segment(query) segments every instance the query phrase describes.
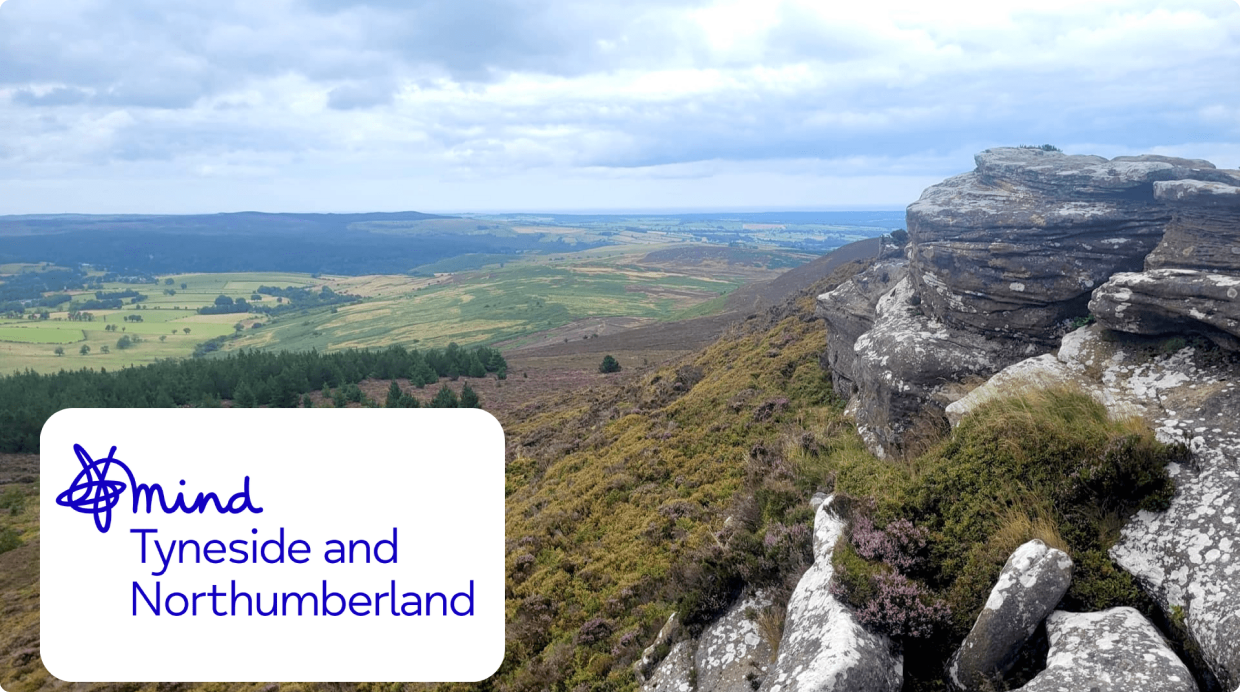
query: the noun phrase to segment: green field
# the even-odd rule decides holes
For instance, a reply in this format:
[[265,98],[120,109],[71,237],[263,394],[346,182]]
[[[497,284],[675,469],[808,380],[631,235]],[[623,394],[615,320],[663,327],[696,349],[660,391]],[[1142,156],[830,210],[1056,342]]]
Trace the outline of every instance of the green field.
[[[619,317],[661,321],[721,311],[726,296],[744,283],[771,278],[808,257],[791,252],[742,250],[702,253],[700,247],[681,244],[616,246],[547,255],[472,257],[455,265],[471,269],[429,276],[379,275],[347,277],[281,273],[184,274],[161,277],[158,284],[108,283],[101,288],[106,292],[136,290],[148,298],[117,310],[91,310],[93,321],[70,321],[68,312],[95,298],[94,291],[76,293],[70,302],[49,310],[49,320],[0,319],[0,374],[29,369],[43,372],[83,368],[116,368],[191,355],[197,345],[210,338],[237,334],[221,349],[322,350],[391,345],[442,347],[454,341],[463,345],[491,344],[560,327],[587,318]],[[199,315],[196,309],[212,304],[220,294],[253,302],[253,294],[263,285],[282,287],[329,287],[335,292],[359,297],[356,303],[282,313],[274,318],[260,313]],[[125,334],[142,340],[129,348],[119,349],[116,342]],[[278,297],[263,294],[258,305],[278,305]],[[80,354],[81,346],[90,346],[90,354]],[[140,315],[142,322],[125,320]]]
[[[163,276],[159,284],[105,283],[100,290],[107,292],[134,290],[149,297],[137,304],[126,303],[121,310],[91,310],[93,321],[70,321],[67,315],[84,301],[94,299],[94,292],[70,292],[73,300],[49,311],[48,320],[12,319],[0,318],[0,374],[30,369],[45,372],[86,367],[112,369],[152,362],[158,359],[188,357],[203,340],[234,333],[234,324],[241,322],[247,325],[266,316],[251,314],[199,315],[196,308],[212,304],[220,294],[249,300],[257,286],[305,286],[326,283],[306,275],[278,273],[248,273],[244,274],[192,274]],[[129,348],[119,349],[116,343],[125,335],[142,339]],[[124,317],[140,315],[142,322],[128,321]],[[80,353],[81,346],[89,346],[91,352],[87,356]],[[55,354],[56,347],[63,348],[64,355]],[[164,278],[172,278],[173,284],[165,285]],[[264,295],[264,301],[275,301],[274,297]],[[107,331],[108,325],[116,325],[116,331]],[[168,295],[165,290],[175,291],[175,295]]]
[[778,270],[748,265],[727,269],[712,265],[654,266],[639,263],[647,250],[622,252],[594,250],[504,264],[495,264],[476,271],[428,280],[425,286],[340,307],[336,313],[324,311],[292,319],[287,318],[229,343],[226,348],[290,349],[294,350],[384,346],[394,344],[440,347],[454,341],[463,345],[490,344],[559,327],[587,317],[632,317],[666,320],[721,310],[723,297],[748,281],[777,275]]

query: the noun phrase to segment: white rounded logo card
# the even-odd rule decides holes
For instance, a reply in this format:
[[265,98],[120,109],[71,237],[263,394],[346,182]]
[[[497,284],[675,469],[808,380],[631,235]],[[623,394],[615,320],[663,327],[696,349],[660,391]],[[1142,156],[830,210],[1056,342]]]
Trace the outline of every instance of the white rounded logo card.
[[470,682],[491,676],[504,656],[504,435],[498,421],[479,409],[203,409],[71,409],[58,412],[43,427],[41,442],[41,646],[44,665],[58,679],[77,682],[302,680]]

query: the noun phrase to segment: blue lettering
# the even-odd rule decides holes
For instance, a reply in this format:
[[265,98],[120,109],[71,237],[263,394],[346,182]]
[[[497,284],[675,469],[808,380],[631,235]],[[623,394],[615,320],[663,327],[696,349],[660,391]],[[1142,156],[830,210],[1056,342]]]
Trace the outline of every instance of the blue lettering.
[[154,604],[150,599],[137,581],[133,581],[133,604],[132,615],[136,617],[137,613],[137,598],[140,593],[150,610],[158,617],[160,614],[160,582],[156,581],[155,598]]
[[[361,616],[369,615],[369,610],[371,603],[369,594],[361,592],[357,592],[352,595],[349,600],[349,609],[354,615]],[[359,608],[366,609],[359,612]]]
[[[474,603],[473,599],[474,585],[473,580],[470,580],[468,593],[460,592],[453,596],[451,602],[451,608],[453,613],[458,616],[473,616]],[[469,606],[467,610],[463,612],[457,610],[455,603],[459,597],[464,597],[467,599]]]
[[307,598],[311,600],[313,605],[312,615],[318,615],[318,598],[316,594],[309,592],[302,594],[294,592],[288,592],[283,595],[282,603],[283,611],[283,615],[288,615],[288,602],[290,598],[297,598],[297,616],[302,615],[303,600]]
[[[165,600],[165,609],[168,614],[174,616],[180,616],[186,613],[189,609],[189,600],[184,594],[177,592],[171,592]],[[173,610],[172,601],[174,597],[179,597],[184,605],[179,612]]]
[[[346,603],[345,598],[341,594],[334,592],[328,592],[327,587],[327,580],[322,580],[322,595],[323,611],[324,615],[337,616],[343,614],[346,608]],[[340,604],[339,610],[333,612],[330,608],[329,604],[331,598],[335,598],[339,600]]]
[[[401,606],[401,614],[407,616],[416,616],[421,615],[421,598],[419,594],[415,592],[411,592],[402,594],[402,598],[406,599]],[[411,612],[407,609],[412,605],[414,610]],[[413,600],[408,600],[411,596]]]
[[448,607],[447,598],[443,593],[434,592],[426,594],[426,613],[428,616],[432,614],[433,599],[437,596],[443,601],[443,615],[446,616]]
[[[397,563],[397,528],[393,527],[392,541],[383,540],[379,540],[374,547],[374,553],[376,562],[383,564],[393,564]],[[385,560],[380,555],[380,548],[386,545],[391,547],[391,554],[390,559]]]

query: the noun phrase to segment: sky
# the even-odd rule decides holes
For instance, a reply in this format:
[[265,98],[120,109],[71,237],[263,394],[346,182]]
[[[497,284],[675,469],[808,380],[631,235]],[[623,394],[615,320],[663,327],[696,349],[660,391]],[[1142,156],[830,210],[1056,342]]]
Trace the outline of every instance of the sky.
[[1068,153],[1114,156],[1148,152],[1208,159],[1223,168],[1240,168],[1240,0],[1016,0],[993,2],[738,0],[438,0],[0,0],[0,213],[202,213],[232,211],[346,212],[414,210],[427,212],[898,209],[914,201],[925,187],[973,168],[973,154],[987,147],[1053,143]]

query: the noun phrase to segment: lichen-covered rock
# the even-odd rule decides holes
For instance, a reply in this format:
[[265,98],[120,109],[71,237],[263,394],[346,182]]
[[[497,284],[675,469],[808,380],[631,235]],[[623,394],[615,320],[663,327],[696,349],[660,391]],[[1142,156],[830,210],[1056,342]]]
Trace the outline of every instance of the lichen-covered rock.
[[1189,179],[1223,181],[1231,181],[1230,172],[1217,170],[1209,161],[1157,155],[1122,156],[1109,160],[1103,157],[1086,155],[1066,155],[1061,152],[1022,148],[993,148],[979,153],[975,158],[978,176],[987,184],[998,187],[1008,183],[1060,197],[1089,199],[1110,195],[1137,197],[1139,193],[1150,194],[1152,184],[1158,181]]
[[1162,441],[1187,443],[1192,451],[1192,461],[1168,467],[1178,489],[1165,512],[1140,511],[1124,528],[1110,555],[1158,601],[1169,618],[1181,621],[1195,640],[1206,664],[1228,690],[1240,685],[1240,509],[1240,356],[1185,346],[1169,354],[1142,342],[1130,343],[1096,325],[1066,335],[1058,355],[1065,364],[1094,379],[1107,396],[1130,411],[1141,411]]
[[753,692],[753,683],[762,680],[771,664],[772,647],[760,634],[754,616],[772,604],[768,593],[758,592],[740,599],[721,617],[706,628],[697,642],[694,660],[698,690],[711,690],[715,692]]
[[654,642],[644,650],[640,658],[633,663],[633,670],[638,681],[645,681],[652,673],[655,667],[660,664],[658,657],[658,651],[660,647],[669,645],[678,633],[680,628],[677,613],[672,613],[658,633]]
[[1160,182],[1154,185],[1155,197],[1170,204],[1175,212],[1157,248],[1145,259],[1145,272],[1117,274],[1094,292],[1089,307],[1100,323],[1110,328],[1133,333],[1154,334],[1195,332],[1204,334],[1225,348],[1240,350],[1240,174],[1235,185],[1191,180]]
[[644,682],[641,689],[645,692],[692,692],[694,688],[692,679],[694,662],[691,640],[682,640],[673,645],[666,657],[656,665],[650,675]]
[[816,314],[825,320],[827,327],[827,348],[823,365],[832,373],[834,393],[846,399],[855,394],[857,376],[855,372],[856,355],[854,348],[857,338],[873,328],[878,300],[904,278],[907,272],[907,261],[892,259],[879,262],[845,282],[832,291],[818,297]]
[[[1008,366],[985,382],[948,406],[945,412],[952,426],[958,425],[962,419],[984,403],[996,398],[1050,387],[1063,386],[1077,388],[1089,394],[1097,401],[1107,407],[1112,418],[1140,417],[1146,413],[1144,407],[1136,405],[1127,397],[1117,396],[1086,375],[1082,368],[1070,366],[1053,354],[1044,354]],[[1066,344],[1071,335],[1065,337]]]
[[1090,310],[1104,326],[1125,332],[1150,335],[1193,332],[1204,334],[1226,349],[1240,350],[1240,273],[1232,274],[1173,268],[1165,268],[1136,273],[1118,273],[1095,291],[1089,305]]
[[981,692],[999,687],[1004,675],[1014,664],[1021,648],[1060,601],[1070,585],[1073,563],[1068,555],[1035,539],[1020,546],[1008,559],[972,629],[949,663],[949,681],[955,689]]
[[908,209],[910,275],[928,313],[952,326],[1003,337],[1052,343],[1063,320],[1084,314],[1090,292],[1117,271],[1137,271],[1161,238],[1173,211],[1153,197],[1153,181],[1192,177],[1217,178],[1223,175],[1207,162],[1155,157],[1131,157],[1113,160],[1026,149],[997,148],[976,155],[977,169],[929,188]]
[[968,376],[989,376],[1009,363],[1029,355],[1022,347],[1011,342],[989,339],[981,335],[954,329],[926,315],[916,303],[911,281],[907,276],[880,298],[875,308],[876,315],[873,327],[855,341],[853,373],[859,388],[850,407],[862,436],[873,453],[883,458],[900,447],[906,431],[912,427],[919,416],[933,415],[959,396],[957,381]]
[[1046,619],[1049,644],[1047,668],[1021,688],[1019,692],[1061,692],[1065,691],[1114,692],[1195,692],[1197,687],[1187,667],[1175,655],[1152,624],[1133,608],[1121,607],[1095,613],[1054,612]]
[[1184,268],[1215,272],[1234,273],[1240,270],[1240,171],[1231,171],[1228,176],[1235,178],[1230,183],[1183,180],[1154,183],[1155,198],[1174,209],[1173,219],[1166,228],[1161,242],[1145,260],[1145,269]]
[[834,547],[843,532],[845,523],[835,512],[833,497],[819,506],[815,516],[815,561],[799,582],[788,604],[785,624],[777,659],[760,688],[761,692],[871,692],[900,690],[903,680],[903,656],[893,652],[892,645],[887,637],[868,632],[858,623],[852,611],[829,593],[828,586],[833,574],[831,558]]

